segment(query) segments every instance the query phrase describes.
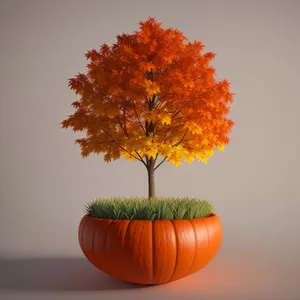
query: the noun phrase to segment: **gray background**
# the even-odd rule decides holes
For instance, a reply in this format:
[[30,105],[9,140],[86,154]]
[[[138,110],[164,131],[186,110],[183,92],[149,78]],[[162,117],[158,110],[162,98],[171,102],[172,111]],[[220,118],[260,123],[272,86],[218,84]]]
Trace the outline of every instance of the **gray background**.
[[[169,1],[165,0],[129,1],[18,1],[6,0],[0,4],[1,57],[0,78],[1,95],[0,142],[1,163],[0,226],[0,299],[151,299],[155,297],[162,299],[217,299],[300,299],[300,262],[299,257],[300,235],[299,202],[300,137],[299,133],[300,1]],[[146,170],[142,164],[121,160],[108,164],[103,161],[103,156],[94,155],[82,160],[78,146],[73,141],[82,134],[60,129],[60,122],[73,112],[70,103],[78,99],[68,88],[68,78],[85,69],[86,61],[83,55],[86,50],[96,47],[105,42],[112,43],[117,33],[130,32],[138,28],[137,22],[154,16],[166,26],[178,28],[190,39],[203,40],[207,50],[218,53],[214,63],[219,76],[228,78],[236,95],[230,116],[236,123],[231,136],[232,142],[225,152],[216,154],[206,166],[198,162],[177,167],[165,163],[156,173],[157,191],[160,196],[189,196],[212,200],[224,226],[224,240],[220,252],[211,264],[198,273],[171,284],[147,288],[137,287],[116,281],[89,265],[83,257],[77,241],[77,229],[86,202],[98,197],[125,196],[145,196],[147,192]]]

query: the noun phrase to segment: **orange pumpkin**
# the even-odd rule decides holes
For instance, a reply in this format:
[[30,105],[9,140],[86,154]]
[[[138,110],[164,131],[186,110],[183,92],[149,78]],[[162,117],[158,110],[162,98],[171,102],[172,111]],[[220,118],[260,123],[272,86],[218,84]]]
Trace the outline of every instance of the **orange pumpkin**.
[[206,218],[187,220],[157,220],[153,221],[143,220],[115,220],[95,218],[85,215],[80,222],[78,235],[81,248],[84,254],[91,263],[98,268],[108,274],[124,281],[141,284],[161,284],[177,280],[183,277],[191,274],[201,269],[211,261],[217,253],[220,247],[222,239],[222,226],[219,217],[215,215]]

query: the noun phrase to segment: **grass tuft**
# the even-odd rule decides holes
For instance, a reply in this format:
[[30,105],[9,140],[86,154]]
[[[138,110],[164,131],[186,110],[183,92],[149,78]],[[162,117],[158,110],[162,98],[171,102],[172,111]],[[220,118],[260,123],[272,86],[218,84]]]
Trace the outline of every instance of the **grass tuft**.
[[215,212],[211,202],[206,200],[201,200],[194,198],[190,198],[186,197],[182,198],[162,197],[157,197],[149,199],[144,197],[125,198],[123,197],[114,197],[112,198],[106,198],[102,199],[98,198],[85,206],[85,211],[89,216],[97,218],[112,219],[137,220],[166,220],[187,219],[204,218],[209,216]]

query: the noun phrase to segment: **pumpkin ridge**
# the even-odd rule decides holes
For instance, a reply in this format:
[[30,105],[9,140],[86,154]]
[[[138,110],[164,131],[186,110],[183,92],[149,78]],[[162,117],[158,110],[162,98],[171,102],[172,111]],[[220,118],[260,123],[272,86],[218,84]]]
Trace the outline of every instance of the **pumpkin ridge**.
[[105,232],[105,239],[103,243],[104,247],[103,245],[103,254],[104,258],[102,259],[106,259],[107,241],[108,231],[110,230],[108,230],[110,225],[112,222],[112,220],[108,220],[108,224]]
[[[141,232],[138,227],[143,226],[143,224],[142,220],[136,220],[136,225],[133,231],[133,235],[137,237],[136,247],[137,249],[141,249],[140,244],[141,246],[142,235],[145,229],[143,227]],[[136,262],[138,266],[139,269],[143,269],[144,265],[143,264],[143,259],[140,257],[143,257],[144,253],[142,254],[138,251],[137,255],[138,257],[138,258]]]
[[96,233],[97,227],[93,226],[93,232],[92,239],[91,248],[92,250],[91,253],[94,260],[96,257],[96,255],[94,247],[94,242]]
[[[152,265],[153,265],[151,261],[152,259],[152,255],[150,246],[152,237],[151,235],[152,227],[152,222],[148,223],[150,222],[147,220],[139,220],[139,225],[140,223],[142,227],[142,231],[140,231],[139,242],[140,240],[139,247],[144,249],[143,254],[144,259],[143,260],[143,268],[145,268],[147,276],[145,281],[150,282],[151,284],[152,276]],[[148,246],[146,248],[145,244],[146,245]],[[148,237],[146,240],[146,236]]]
[[80,224],[79,230],[78,233],[79,241],[82,248],[84,248],[83,245],[83,235],[85,224],[85,222],[83,222],[83,219]]
[[195,228],[193,223],[192,220],[188,220],[192,226],[193,228],[195,240],[195,245],[194,256],[191,266],[189,270],[185,276],[189,275],[194,265],[196,257],[197,247],[197,237]]
[[174,267],[171,277],[169,278],[167,282],[168,282],[172,281],[172,277],[174,276],[176,270],[178,259],[178,238],[175,226],[173,222],[173,220],[170,221],[170,222],[172,225],[174,230],[175,236],[175,241],[176,257]]
[[127,224],[126,228],[124,232],[124,239],[122,245],[123,251],[125,247],[126,239],[127,231],[129,227],[131,221],[130,220]]
[[153,282],[154,278],[154,273],[155,275],[154,268],[155,264],[154,263],[154,242],[155,244],[154,239],[155,241],[154,236],[154,221],[155,223],[154,219],[151,223],[152,223],[152,245],[151,243],[152,249],[152,266],[151,273],[152,271],[151,281],[149,282]]
[[207,240],[208,248],[207,246],[208,252],[209,256],[210,254],[210,250],[211,246],[210,248],[210,242],[209,231],[207,226],[204,220],[202,218],[201,220],[204,224],[206,228],[207,234]]
[[142,237],[143,231],[145,230],[144,226],[142,229],[143,229],[142,231],[142,235],[140,231],[139,236],[136,232],[136,229],[140,227],[141,225],[142,227],[144,223],[143,224],[143,220],[137,220],[137,226],[135,228],[135,235],[137,235],[138,236],[137,247],[139,250],[140,248]]
[[133,241],[134,239],[136,242],[136,231],[137,225],[139,220],[130,220],[128,227],[126,229],[125,238],[125,242],[126,243],[127,240],[127,248],[125,243],[125,250],[126,249],[124,252],[126,256],[125,259],[130,262],[133,266],[133,269],[131,269],[131,275],[133,279],[132,283],[133,282],[136,283],[136,280],[138,276],[138,271],[140,267],[138,261],[138,259],[136,259],[136,255],[138,255],[134,252],[135,247]]

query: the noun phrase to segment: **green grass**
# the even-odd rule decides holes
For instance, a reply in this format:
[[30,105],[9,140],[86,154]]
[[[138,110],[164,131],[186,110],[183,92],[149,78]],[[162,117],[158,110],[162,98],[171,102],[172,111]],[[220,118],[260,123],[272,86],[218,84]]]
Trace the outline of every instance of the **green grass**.
[[204,218],[210,216],[214,211],[212,204],[206,200],[201,200],[194,198],[175,198],[157,197],[149,199],[141,197],[129,198],[114,197],[114,198],[97,199],[89,203],[85,207],[85,211],[89,216],[97,218],[112,219],[139,220],[164,220],[187,219]]

